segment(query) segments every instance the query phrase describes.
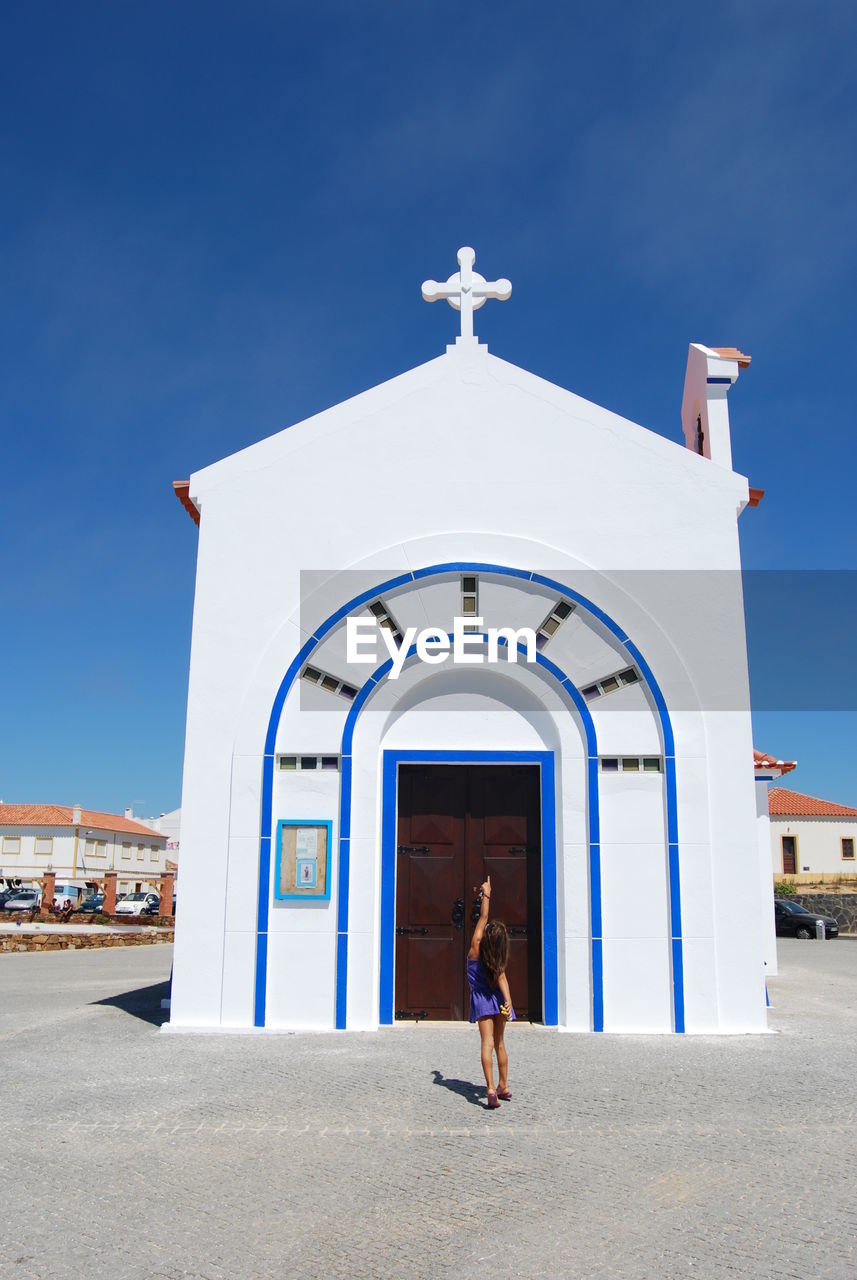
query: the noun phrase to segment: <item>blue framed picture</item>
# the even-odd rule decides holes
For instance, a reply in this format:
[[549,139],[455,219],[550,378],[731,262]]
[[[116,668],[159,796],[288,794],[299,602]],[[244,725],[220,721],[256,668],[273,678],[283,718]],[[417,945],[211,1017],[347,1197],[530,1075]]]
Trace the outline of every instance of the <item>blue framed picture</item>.
[[276,835],[274,896],[277,901],[330,900],[330,873],[332,834],[332,822],[328,820],[300,819],[284,819],[278,821]]

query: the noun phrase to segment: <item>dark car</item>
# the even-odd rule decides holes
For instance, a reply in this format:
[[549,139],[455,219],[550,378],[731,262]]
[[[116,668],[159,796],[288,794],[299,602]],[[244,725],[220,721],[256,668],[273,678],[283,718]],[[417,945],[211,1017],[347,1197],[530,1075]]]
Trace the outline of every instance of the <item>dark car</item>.
[[104,899],[104,895],[101,893],[92,895],[83,900],[78,908],[79,913],[86,913],[97,914],[102,911]]
[[808,911],[805,907],[787,900],[775,899],[775,927],[777,936],[787,936],[803,939],[816,938],[816,921],[824,922],[826,938],[839,937],[839,927],[837,921],[829,916]]

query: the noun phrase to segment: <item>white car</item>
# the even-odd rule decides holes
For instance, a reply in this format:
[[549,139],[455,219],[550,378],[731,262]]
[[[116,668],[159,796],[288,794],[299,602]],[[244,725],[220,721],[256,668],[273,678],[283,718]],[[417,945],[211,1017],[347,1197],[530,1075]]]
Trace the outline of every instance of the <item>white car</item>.
[[153,914],[157,913],[159,902],[159,896],[151,892],[136,892],[125,895],[116,905],[116,914],[127,914],[132,915]]

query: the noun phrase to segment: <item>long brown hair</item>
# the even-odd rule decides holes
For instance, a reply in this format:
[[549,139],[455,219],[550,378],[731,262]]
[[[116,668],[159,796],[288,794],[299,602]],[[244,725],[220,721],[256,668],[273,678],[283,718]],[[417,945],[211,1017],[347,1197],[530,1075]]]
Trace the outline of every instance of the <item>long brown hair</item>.
[[479,947],[479,958],[487,973],[492,986],[496,987],[500,976],[505,970],[508,962],[509,952],[509,941],[507,929],[503,922],[495,919],[488,922],[485,927]]

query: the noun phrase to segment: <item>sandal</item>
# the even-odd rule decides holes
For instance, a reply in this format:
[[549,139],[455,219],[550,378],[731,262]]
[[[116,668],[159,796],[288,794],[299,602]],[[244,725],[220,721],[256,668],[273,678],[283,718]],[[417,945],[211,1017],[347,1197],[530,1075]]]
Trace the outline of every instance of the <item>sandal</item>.
[[500,1107],[500,1102],[498,1099],[498,1095],[496,1091],[487,1091],[487,1101],[486,1103],[487,1109],[496,1109]]
[[497,1096],[500,1100],[505,1101],[510,1101],[512,1098],[512,1094],[510,1090],[506,1089],[503,1090],[499,1089],[497,1091]]

